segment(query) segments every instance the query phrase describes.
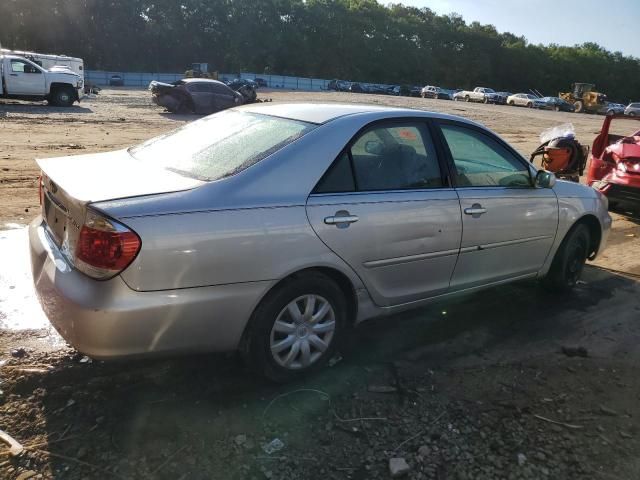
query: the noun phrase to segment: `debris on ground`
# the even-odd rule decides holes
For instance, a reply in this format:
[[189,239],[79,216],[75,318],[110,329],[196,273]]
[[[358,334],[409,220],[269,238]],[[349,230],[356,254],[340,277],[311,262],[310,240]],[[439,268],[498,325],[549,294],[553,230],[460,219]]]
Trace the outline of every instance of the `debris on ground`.
[[24,347],[19,347],[17,348],[11,349],[10,353],[12,357],[17,358],[23,358],[29,355]]
[[368,391],[372,393],[394,393],[398,391],[396,387],[388,385],[371,385],[368,387]]
[[392,478],[398,478],[403,476],[409,473],[410,468],[405,459],[397,457],[389,459],[389,471]]
[[274,453],[283,449],[285,445],[284,444],[279,438],[275,438],[270,442],[262,446],[263,451],[269,455]]
[[618,412],[615,410],[604,405],[600,405],[599,408],[599,412],[604,415],[609,416],[618,416]]
[[23,453],[24,447],[16,440],[7,433],[1,430],[0,431],[0,440],[9,446],[9,452],[11,456],[17,456]]
[[588,357],[588,351],[585,347],[579,346],[563,346],[561,350],[563,354],[569,357],[581,357],[585,358]]

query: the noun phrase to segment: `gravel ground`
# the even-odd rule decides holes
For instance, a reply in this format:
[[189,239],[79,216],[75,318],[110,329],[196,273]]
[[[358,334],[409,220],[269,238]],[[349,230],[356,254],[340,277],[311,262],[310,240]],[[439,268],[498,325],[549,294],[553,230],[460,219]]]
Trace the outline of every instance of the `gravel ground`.
[[[26,452],[14,457],[0,446],[0,478],[15,479],[270,479],[359,479],[401,477],[417,479],[640,479],[640,389],[637,379],[640,372],[640,285],[633,274],[640,274],[637,219],[625,212],[616,215],[610,245],[573,294],[565,297],[550,296],[530,284],[507,286],[389,318],[369,322],[355,330],[333,366],[300,384],[272,386],[250,376],[235,356],[210,355],[137,362],[94,362],[55,342],[50,330],[0,331],[0,428],[23,444]],[[38,208],[33,158],[108,150],[130,145],[196,118],[170,115],[150,104],[147,91],[107,90],[69,111],[18,103],[0,105],[0,224],[29,222]],[[423,108],[468,116],[494,129],[526,155],[537,146],[540,130],[567,121],[574,122],[579,137],[589,143],[601,125],[602,117],[533,111],[519,108],[429,100],[328,93],[262,92],[275,101],[362,101]],[[605,269],[627,272],[621,276]]]

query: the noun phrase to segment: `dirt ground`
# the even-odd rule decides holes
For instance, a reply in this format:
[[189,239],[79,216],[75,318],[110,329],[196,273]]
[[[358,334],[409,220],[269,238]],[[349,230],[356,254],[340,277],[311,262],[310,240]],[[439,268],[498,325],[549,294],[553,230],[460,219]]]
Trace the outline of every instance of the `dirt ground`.
[[[390,477],[390,458],[403,458],[408,464],[407,478],[448,480],[481,479],[640,479],[640,348],[639,226],[634,212],[617,212],[607,251],[590,267],[575,292],[563,297],[546,294],[530,283],[507,286],[389,318],[366,323],[353,332],[331,368],[297,385],[274,386],[250,376],[235,356],[210,355],[139,362],[93,362],[52,340],[52,330],[0,331],[0,428],[27,447],[25,453],[14,457],[0,444],[0,478],[14,479],[245,479],[362,479]],[[38,212],[36,158],[103,151],[129,146],[198,117],[169,115],[150,103],[148,91],[107,90],[69,110],[31,104],[0,103],[0,228],[29,222]],[[579,140],[589,144],[600,128],[602,117],[538,111],[522,108],[407,98],[330,93],[270,92],[260,94],[276,101],[318,101],[361,102],[413,107],[462,115],[489,126],[527,156],[537,145],[540,131],[563,122],[573,122]]]

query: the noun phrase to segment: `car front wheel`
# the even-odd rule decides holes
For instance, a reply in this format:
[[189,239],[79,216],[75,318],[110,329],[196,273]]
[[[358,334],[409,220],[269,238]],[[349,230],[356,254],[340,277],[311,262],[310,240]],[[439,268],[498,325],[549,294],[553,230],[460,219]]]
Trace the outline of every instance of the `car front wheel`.
[[333,355],[345,327],[347,311],[344,293],[336,283],[324,274],[314,272],[295,277],[274,290],[265,298],[255,310],[245,335],[241,351],[245,360],[253,371],[273,381],[280,382],[292,381],[307,373],[321,368]]
[[577,283],[584,268],[589,251],[590,239],[590,235],[588,227],[583,224],[578,224],[567,234],[557,251],[548,274],[543,281],[543,285],[549,290],[559,292],[571,290]]

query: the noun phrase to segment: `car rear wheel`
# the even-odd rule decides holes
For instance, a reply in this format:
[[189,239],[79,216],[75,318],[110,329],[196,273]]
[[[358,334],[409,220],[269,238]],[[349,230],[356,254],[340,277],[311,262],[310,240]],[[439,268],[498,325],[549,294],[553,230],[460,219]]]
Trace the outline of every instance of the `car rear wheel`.
[[512,101],[514,100],[510,101],[507,103],[511,106],[514,106],[514,101]]
[[470,101],[470,97],[468,96],[463,97],[465,98],[465,102],[469,102]]
[[587,226],[583,224],[578,224],[570,230],[557,251],[548,274],[543,281],[543,284],[549,291],[560,292],[571,290],[577,283],[583,270],[589,252],[590,238],[589,230]]
[[338,285],[326,275],[319,273],[310,273],[292,279],[270,293],[255,310],[245,335],[241,351],[245,360],[252,370],[275,382],[288,382],[320,368],[332,357],[345,326],[347,312],[345,296]]
[[533,104],[532,102],[528,102],[527,105],[528,108],[533,108]]

